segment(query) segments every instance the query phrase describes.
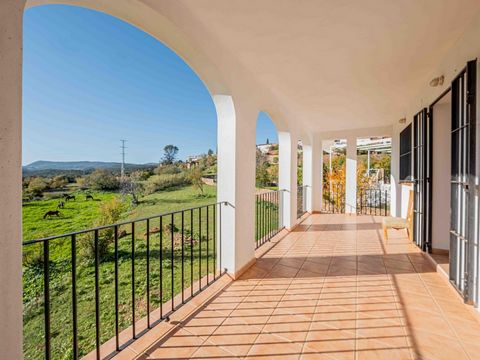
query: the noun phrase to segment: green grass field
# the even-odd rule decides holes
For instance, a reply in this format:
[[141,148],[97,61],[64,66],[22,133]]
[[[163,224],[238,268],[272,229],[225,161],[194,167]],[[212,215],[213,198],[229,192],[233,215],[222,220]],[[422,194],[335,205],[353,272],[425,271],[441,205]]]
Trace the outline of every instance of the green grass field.
[[[121,330],[132,323],[132,264],[135,268],[135,303],[136,321],[146,315],[146,298],[147,274],[149,274],[151,291],[150,306],[155,309],[189,286],[191,282],[207,274],[207,263],[211,274],[214,264],[214,249],[213,208],[210,208],[208,222],[210,226],[207,238],[207,216],[205,208],[202,213],[194,212],[194,223],[190,223],[189,212],[184,219],[185,233],[192,233],[197,242],[191,247],[187,241],[184,247],[184,282],[181,281],[182,263],[182,248],[176,241],[172,249],[170,231],[162,231],[162,247],[159,234],[150,235],[150,251],[147,252],[145,231],[146,221],[136,223],[134,235],[129,227],[125,227],[127,235],[118,240],[119,263],[119,321]],[[49,269],[50,279],[52,359],[72,359],[72,320],[71,243],[70,238],[61,238],[51,242],[49,247],[50,255]],[[118,195],[111,193],[94,193],[95,201],[86,201],[80,195],[75,202],[68,202],[61,212],[61,217],[44,220],[43,216],[46,211],[55,209],[59,200],[47,200],[28,203],[23,208],[24,240],[61,234],[92,227],[99,212],[99,204]],[[41,264],[24,266],[24,359],[44,359],[43,269]],[[80,356],[84,355],[95,348],[95,269],[91,257],[85,255],[77,244],[77,261],[78,331]],[[136,207],[122,214],[122,220],[142,218],[216,202],[216,187],[205,186],[205,196],[199,196],[197,191],[191,187],[149,195]],[[113,337],[115,332],[114,271],[114,246],[110,243],[107,253],[100,260],[99,272],[100,294],[101,338],[102,343]],[[181,218],[179,214],[174,217],[175,226],[180,228]],[[134,239],[135,257],[132,261],[132,239]],[[158,226],[157,219],[152,220],[151,227]],[[164,224],[172,220],[169,216],[163,218]],[[147,272],[147,257],[150,261],[150,268]],[[26,252],[36,245],[29,245]],[[42,255],[42,248],[36,250]],[[193,278],[189,273],[193,268]]]

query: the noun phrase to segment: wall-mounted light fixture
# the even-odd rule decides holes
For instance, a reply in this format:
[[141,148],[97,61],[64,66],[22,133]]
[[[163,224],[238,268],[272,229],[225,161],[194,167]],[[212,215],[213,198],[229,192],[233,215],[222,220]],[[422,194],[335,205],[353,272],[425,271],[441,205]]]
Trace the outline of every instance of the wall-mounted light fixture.
[[444,75],[442,75],[440,76],[435,78],[430,81],[430,85],[431,87],[435,87],[443,85],[444,81]]
[[406,122],[406,118],[401,118],[399,121],[400,124],[405,124]]

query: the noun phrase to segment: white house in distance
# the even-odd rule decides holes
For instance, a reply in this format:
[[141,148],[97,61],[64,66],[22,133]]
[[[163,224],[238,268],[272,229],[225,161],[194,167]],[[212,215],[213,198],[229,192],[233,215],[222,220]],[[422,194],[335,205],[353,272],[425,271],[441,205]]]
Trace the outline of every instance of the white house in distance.
[[[115,16],[154,36],[184,59],[205,83],[215,104],[218,121],[218,167],[217,198],[222,210],[215,230],[223,245],[215,255],[227,274],[221,278],[230,288],[221,290],[216,282],[217,299],[234,304],[226,313],[212,297],[206,305],[200,301],[208,289],[169,316],[173,319],[190,309],[190,316],[168,323],[161,321],[137,341],[137,334],[113,348],[113,355],[134,358],[144,354],[149,359],[166,350],[171,358],[194,357],[215,350],[220,356],[246,358],[254,356],[307,358],[311,356],[362,358],[480,359],[480,329],[477,318],[480,301],[479,191],[480,157],[479,108],[480,4],[478,0],[331,1],[253,0],[1,0],[0,5],[0,288],[0,340],[1,358],[22,359],[22,230],[21,226],[22,20],[25,7],[57,3],[82,6]],[[408,239],[402,231],[391,233],[399,236],[386,243],[379,228],[382,219],[356,215],[356,180],[357,138],[391,137],[391,216],[413,218],[413,230]],[[255,132],[257,115],[262,111],[270,114],[279,132],[279,186],[283,195],[267,200],[255,201]],[[346,175],[345,214],[322,215],[322,144],[335,139],[346,139]],[[255,245],[259,232],[258,208],[265,204],[279,212],[266,225],[276,225],[283,239],[271,238],[268,244],[276,244],[262,258]],[[303,145],[303,175],[305,215],[297,220],[297,149],[299,139]],[[207,317],[212,310],[221,321],[199,336],[191,322]],[[40,357],[49,358],[50,330],[45,325],[45,344],[39,344]],[[273,320],[290,322],[298,337],[283,331]],[[158,331],[168,326],[172,340],[164,343]],[[105,358],[100,342],[100,335],[93,357]],[[444,262],[437,273],[429,261],[432,257]],[[235,347],[230,339],[241,334],[243,343]],[[344,325],[345,313],[352,314],[352,322]],[[191,345],[174,346],[187,338]],[[48,325],[49,307],[43,310]],[[224,335],[229,323],[232,336]],[[75,330],[64,328],[75,339]]]

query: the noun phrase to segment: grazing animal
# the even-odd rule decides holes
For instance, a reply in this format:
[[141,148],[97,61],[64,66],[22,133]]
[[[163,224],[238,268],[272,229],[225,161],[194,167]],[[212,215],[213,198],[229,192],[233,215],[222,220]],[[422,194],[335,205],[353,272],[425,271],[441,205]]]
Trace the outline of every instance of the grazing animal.
[[43,217],[43,219],[46,219],[48,217],[55,216],[59,217],[60,216],[60,212],[57,210],[53,211],[47,211]]
[[73,200],[75,201],[76,199],[74,195],[68,195],[66,196],[65,197],[65,201]]
[[57,208],[59,208],[63,209],[65,205],[66,204],[62,201],[58,203]]
[[94,200],[93,196],[91,195],[86,195],[86,201],[90,199],[93,200]]

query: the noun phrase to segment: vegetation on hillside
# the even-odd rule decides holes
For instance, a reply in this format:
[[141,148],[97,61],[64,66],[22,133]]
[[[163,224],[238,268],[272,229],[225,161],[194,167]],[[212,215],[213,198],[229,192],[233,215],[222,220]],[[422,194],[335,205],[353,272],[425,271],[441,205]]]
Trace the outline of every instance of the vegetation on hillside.
[[[211,274],[215,260],[214,250],[214,209],[210,207],[210,212],[195,210],[193,224],[190,217],[184,219],[183,236],[185,243],[182,253],[181,238],[181,220],[178,214],[173,217],[163,215],[164,225],[159,227],[159,214],[166,214],[173,211],[215,203],[217,188],[203,183],[202,176],[216,166],[216,156],[212,153],[205,155],[205,159],[191,169],[184,162],[175,160],[176,150],[168,148],[168,156],[163,157],[164,161],[155,168],[132,171],[121,177],[119,172],[101,169],[75,177],[60,174],[50,177],[24,177],[23,232],[25,241],[152,216],[156,219],[150,226],[150,252],[146,247],[146,237],[147,225],[145,221],[136,222],[134,233],[131,226],[120,226],[118,245],[119,263],[119,320],[121,329],[130,325],[132,316],[131,269],[135,265],[136,321],[146,315],[146,278],[148,273],[151,288],[156,289],[150,300],[152,309],[166,302],[194,281],[207,274],[207,263]],[[94,293],[95,255],[97,249],[100,260],[99,268],[101,319],[102,328],[101,339],[102,343],[114,336],[115,317],[113,280],[114,254],[114,230],[110,227],[99,231],[96,248],[93,231],[76,236],[76,264],[79,338],[80,354],[85,355],[95,347],[95,300]],[[49,258],[52,341],[53,358],[72,358],[71,341],[72,311],[71,306],[71,237],[64,237],[49,242]],[[24,245],[24,359],[43,359],[44,334],[43,299],[44,253],[42,244]],[[183,253],[183,267],[194,271],[185,271],[183,284],[181,280],[181,258]],[[147,258],[157,265],[147,270]],[[47,212],[58,211],[58,215],[47,217]],[[133,242],[136,257],[132,261]],[[159,293],[160,283],[164,290]]]

